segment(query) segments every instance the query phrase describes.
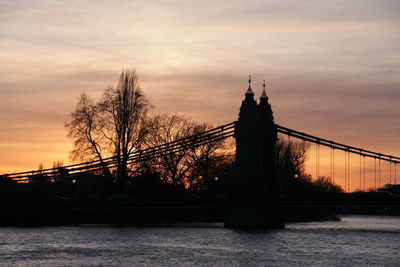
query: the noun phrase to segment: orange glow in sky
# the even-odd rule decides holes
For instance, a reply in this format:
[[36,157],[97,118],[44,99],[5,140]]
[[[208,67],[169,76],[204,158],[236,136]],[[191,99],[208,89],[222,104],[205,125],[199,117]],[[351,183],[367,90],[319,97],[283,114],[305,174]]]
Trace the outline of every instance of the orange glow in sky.
[[[247,86],[247,75],[253,75],[253,88],[258,98],[261,93],[263,79],[267,80],[267,92],[271,100],[276,122],[287,127],[358,147],[389,154],[400,156],[400,109],[398,105],[400,97],[400,1],[386,0],[330,1],[321,5],[319,1],[274,1],[239,0],[217,3],[213,1],[76,1],[1,1],[0,11],[0,173],[36,169],[41,162],[49,168],[56,159],[68,164],[68,153],[72,146],[63,125],[68,115],[74,108],[80,93],[85,92],[94,97],[99,96],[108,85],[115,85],[122,68],[136,68],[143,89],[152,99],[156,111],[183,113],[196,120],[209,122],[218,125],[236,120],[240,104]],[[330,160],[325,156],[320,162],[326,167]],[[312,174],[312,157],[308,168]]]

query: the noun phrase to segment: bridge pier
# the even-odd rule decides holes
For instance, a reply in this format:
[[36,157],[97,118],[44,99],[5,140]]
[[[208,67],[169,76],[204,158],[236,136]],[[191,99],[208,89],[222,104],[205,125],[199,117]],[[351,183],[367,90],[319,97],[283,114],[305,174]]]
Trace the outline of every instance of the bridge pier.
[[229,228],[260,228],[279,229],[283,229],[285,226],[285,222],[280,210],[271,206],[253,206],[255,207],[247,206],[241,206],[239,207],[235,207],[229,211],[229,215],[225,218],[224,227]]

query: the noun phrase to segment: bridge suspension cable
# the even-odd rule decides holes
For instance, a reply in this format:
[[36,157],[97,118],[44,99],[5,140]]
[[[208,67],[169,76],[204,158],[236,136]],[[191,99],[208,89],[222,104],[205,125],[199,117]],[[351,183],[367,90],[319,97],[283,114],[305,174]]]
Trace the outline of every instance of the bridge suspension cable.
[[[345,151],[346,168],[345,172],[346,180],[346,184],[345,188],[349,189],[350,183],[350,154],[357,154],[364,157],[374,158],[375,163],[375,170],[374,174],[375,180],[375,188],[377,187],[376,174],[376,161],[379,160],[379,168],[378,172],[379,186],[381,185],[381,161],[385,161],[390,162],[390,180],[391,178],[391,164],[394,164],[395,180],[396,183],[396,169],[397,163],[400,163],[400,158],[347,145],[321,138],[285,127],[276,124],[277,131],[282,134],[300,139],[304,142],[308,142],[316,144],[316,173],[319,177],[320,165],[320,145],[331,148],[332,152],[331,159],[331,175],[334,182],[335,176],[335,149]],[[183,151],[187,149],[193,149],[197,147],[233,136],[234,133],[235,121],[227,124],[184,138],[171,142],[145,149],[136,151],[129,155],[127,163],[132,164],[162,156]],[[60,174],[61,170],[70,174],[103,170],[107,170],[117,165],[122,159],[115,156],[103,159],[74,164],[58,168],[52,168],[41,170],[35,170],[1,175],[0,178],[7,178],[13,180],[26,180],[35,175],[54,176]],[[365,171],[365,162],[364,164],[364,173]],[[365,179],[365,173],[363,178]]]
[[331,148],[332,150],[332,156],[333,160],[332,161],[333,163],[332,176],[333,183],[335,183],[335,148]]
[[348,181],[347,176],[347,153],[348,152],[344,151],[344,190],[347,191],[347,185]]
[[320,177],[319,176],[319,171],[320,163],[319,165],[320,159],[320,151],[319,147],[320,148],[318,143],[316,143],[316,178]]
[[[135,163],[151,159],[160,156],[175,153],[189,149],[193,149],[206,144],[219,141],[227,138],[233,136],[235,123],[233,122],[203,132],[164,144],[133,152],[129,157],[127,163]],[[111,157],[101,160],[97,160],[65,166],[61,168],[70,174],[95,171],[104,167],[108,168],[115,167],[118,162],[118,157]],[[60,168],[50,168],[48,169],[31,171],[7,174],[0,176],[11,180],[24,181],[29,180],[33,175],[54,176],[60,173]]]
[[378,162],[378,168],[379,166],[378,171],[378,175],[379,181],[378,179],[379,183],[378,181],[378,186],[381,187],[381,160],[379,157]]
[[365,192],[366,188],[366,165],[365,156],[363,156],[363,182],[364,186],[363,189]]
[[372,158],[379,158],[384,161],[395,163],[400,163],[400,157],[384,154],[363,149],[336,142],[318,137],[302,132],[285,127],[284,126],[276,125],[278,133],[280,133],[313,143],[317,143],[324,146],[333,148],[344,151],[347,151],[352,154],[364,155],[364,156]]
[[350,191],[350,159],[351,155],[349,151],[347,152],[348,154],[348,169],[347,167],[348,175],[348,186],[347,191]]
[[377,187],[377,165],[376,158],[374,158],[374,188],[376,191]]
[[[394,164],[394,169],[400,161],[400,157],[389,155],[351,146],[315,136],[279,125],[276,125],[278,132],[282,134],[290,136],[312,143],[316,144],[316,172],[319,176],[319,147],[322,145],[330,148],[333,150],[331,158],[333,169],[331,169],[332,179],[334,182],[334,155],[334,150],[340,150],[345,152],[345,168],[344,172],[345,180],[345,186],[344,184],[345,191],[349,191],[351,187],[351,174],[350,170],[351,166],[351,154],[355,154],[360,155],[360,170],[360,190],[366,189],[366,178],[365,169],[366,167],[365,158],[374,158],[374,186],[375,190],[382,185],[382,168],[381,163],[382,161],[389,162],[389,182],[392,183],[392,164]],[[397,184],[397,177],[394,183]]]
[[333,150],[331,147],[329,151],[330,151],[330,176],[332,180],[333,183]]
[[359,189],[361,192],[362,188],[362,155],[359,155]]

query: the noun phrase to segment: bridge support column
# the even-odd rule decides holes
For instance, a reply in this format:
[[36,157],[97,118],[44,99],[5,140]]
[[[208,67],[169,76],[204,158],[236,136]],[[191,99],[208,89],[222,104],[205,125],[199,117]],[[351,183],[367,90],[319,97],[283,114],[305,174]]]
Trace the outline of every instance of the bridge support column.
[[280,210],[272,207],[273,206],[262,205],[264,206],[250,206],[234,207],[229,210],[229,214],[225,220],[224,227],[231,228],[260,228],[281,229],[285,227],[285,223],[282,215]]
[[246,93],[240,109],[239,118],[235,125],[236,153],[235,170],[232,197],[228,210],[229,214],[225,221],[225,227],[252,227],[275,228],[282,228],[284,224],[278,211],[273,208],[274,199],[279,192],[279,185],[275,173],[274,162],[275,146],[277,139],[277,132],[273,117],[272,110],[265,92],[265,82],[263,92],[260,98],[259,105],[254,99],[254,95],[251,89],[250,84],[251,80],[249,78],[249,87]]

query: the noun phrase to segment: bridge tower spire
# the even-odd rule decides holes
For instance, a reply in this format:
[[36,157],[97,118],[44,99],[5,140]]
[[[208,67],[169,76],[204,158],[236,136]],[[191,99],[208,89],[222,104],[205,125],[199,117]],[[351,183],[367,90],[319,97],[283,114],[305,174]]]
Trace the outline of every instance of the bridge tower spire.
[[266,87],[265,80],[263,80],[263,91],[261,96],[260,99],[265,98],[269,99],[268,98],[268,97],[265,90]]
[[245,94],[245,98],[242,102],[242,104],[240,108],[239,119],[240,120],[245,122],[243,123],[248,123],[251,121],[255,120],[256,114],[257,104],[254,98],[254,94],[251,88],[251,77],[250,75],[248,81],[249,85],[248,88]]
[[253,94],[254,95],[251,88],[251,80],[252,82],[251,77],[249,74],[248,82],[249,86],[248,87],[248,91],[247,89],[246,95],[249,94]]
[[277,131],[274,122],[271,106],[268,102],[268,98],[265,89],[265,82],[259,105],[254,98],[254,94],[251,88],[251,78],[249,75],[249,86],[241,105],[238,120],[235,125],[235,130],[234,137],[236,141],[236,150],[235,173],[233,191],[232,211],[226,222],[226,227],[282,227],[280,220],[268,214],[270,203],[271,195],[277,192],[277,186],[274,167],[274,150],[277,139]]

